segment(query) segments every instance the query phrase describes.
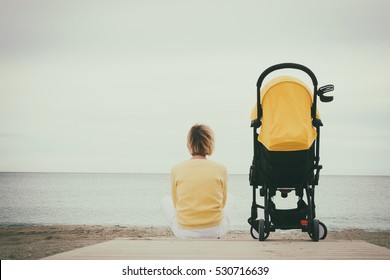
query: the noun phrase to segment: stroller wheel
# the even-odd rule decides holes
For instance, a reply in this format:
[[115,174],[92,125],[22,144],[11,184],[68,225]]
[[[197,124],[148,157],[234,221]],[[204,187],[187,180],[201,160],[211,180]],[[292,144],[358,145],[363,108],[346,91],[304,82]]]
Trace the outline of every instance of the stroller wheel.
[[250,235],[251,233],[252,238],[257,240],[259,239],[258,230],[259,224],[259,220],[253,220],[249,219],[248,221],[251,226],[250,231]]
[[319,241],[320,237],[320,230],[319,221],[316,219],[314,219],[311,224],[309,232],[309,235],[313,241]]
[[[262,219],[258,220],[257,219],[252,227],[251,225],[250,232],[252,238],[261,241],[263,241],[268,238],[269,234],[269,232],[267,233],[265,233],[265,221]],[[262,235],[259,234],[260,231]],[[260,236],[262,236],[261,240],[260,237]]]
[[327,228],[325,224],[319,221],[319,238],[322,240],[326,238],[327,234]]
[[[319,221],[318,223],[319,225],[319,238],[320,240],[324,240],[326,238],[327,234],[327,228],[325,224]],[[309,236],[314,240],[312,236],[313,236],[313,235],[310,231]]]
[[252,226],[250,229],[250,233],[253,239],[257,239],[255,240],[259,239],[259,236],[257,230],[255,230]]
[[268,238],[269,234],[269,232],[266,232],[265,220],[261,219],[259,221],[259,232],[258,230],[259,234],[259,241],[264,241]]

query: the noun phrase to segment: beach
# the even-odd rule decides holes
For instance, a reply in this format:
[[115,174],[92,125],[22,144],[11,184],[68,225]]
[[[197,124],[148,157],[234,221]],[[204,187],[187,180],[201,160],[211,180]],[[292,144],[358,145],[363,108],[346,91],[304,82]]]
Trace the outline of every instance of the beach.
[[[81,226],[77,225],[73,226],[69,225],[57,226],[0,226],[0,259],[5,260],[35,260],[79,248],[119,238],[132,240],[175,239],[170,229],[163,227],[134,227],[112,226],[89,226],[85,225]],[[333,240],[364,241],[390,249],[390,232],[386,231],[371,232],[359,229],[347,229],[349,230],[329,232],[325,240]],[[277,231],[270,234],[269,240],[310,240],[309,234],[298,231]],[[226,235],[222,240],[253,240],[248,230],[233,230]]]

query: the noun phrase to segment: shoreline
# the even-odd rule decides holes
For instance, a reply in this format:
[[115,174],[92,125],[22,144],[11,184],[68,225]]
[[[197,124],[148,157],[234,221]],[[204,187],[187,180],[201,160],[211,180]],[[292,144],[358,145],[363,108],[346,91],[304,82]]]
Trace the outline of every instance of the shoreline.
[[[119,238],[134,240],[169,239],[175,239],[170,229],[166,227],[136,227],[88,225],[55,225],[51,226],[0,226],[0,260],[36,260],[56,254],[91,245]],[[326,242],[326,240],[344,240],[349,241],[356,240],[360,240],[390,249],[390,231],[381,231],[373,232],[360,229],[348,229],[341,231],[329,231],[325,240],[319,242]],[[272,232],[267,240],[310,240],[308,234],[300,231],[290,230]],[[221,240],[253,240],[248,230],[232,230]]]

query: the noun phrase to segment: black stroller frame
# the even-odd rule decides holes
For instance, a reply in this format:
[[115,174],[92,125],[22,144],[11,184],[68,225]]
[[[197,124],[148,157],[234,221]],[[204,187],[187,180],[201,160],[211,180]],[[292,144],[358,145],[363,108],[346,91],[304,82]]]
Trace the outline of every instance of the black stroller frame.
[[[292,63],[282,63],[270,67],[263,71],[257,81],[257,118],[251,122],[251,126],[253,129],[253,149],[254,155],[251,167],[249,173],[249,180],[250,184],[253,188],[253,199],[251,209],[251,217],[247,220],[251,227],[250,232],[253,238],[263,241],[267,239],[270,233],[278,229],[284,230],[289,229],[300,229],[304,232],[307,232],[313,241],[318,241],[326,237],[327,231],[326,225],[316,219],[315,203],[314,199],[315,195],[315,186],[318,185],[320,171],[323,167],[319,164],[320,142],[320,127],[323,125],[320,119],[316,118],[317,106],[317,95],[322,102],[329,102],[333,100],[333,96],[325,96],[324,94],[333,90],[334,85],[328,85],[318,88],[317,78],[311,70],[303,65]],[[262,124],[262,107],[260,93],[263,82],[270,73],[281,69],[292,69],[304,71],[311,78],[313,85],[313,101],[311,109],[312,123],[316,130],[317,136],[309,150],[305,151],[281,152],[270,152],[258,141],[259,131]],[[273,200],[277,190],[284,190],[282,189],[294,190],[298,197],[297,208],[293,209],[277,209]],[[273,178],[266,169],[276,160],[287,164],[287,169],[277,175],[277,179]],[[292,175],[297,162],[306,163],[304,170],[304,175],[299,178]],[[256,203],[257,189],[259,189],[260,196],[264,198],[264,206],[260,205]],[[264,214],[264,218],[258,219],[258,209],[263,209]],[[290,171],[288,166],[292,167],[291,175],[287,175]],[[306,203],[304,200],[304,192],[306,195]],[[259,237],[255,236],[256,231]]]

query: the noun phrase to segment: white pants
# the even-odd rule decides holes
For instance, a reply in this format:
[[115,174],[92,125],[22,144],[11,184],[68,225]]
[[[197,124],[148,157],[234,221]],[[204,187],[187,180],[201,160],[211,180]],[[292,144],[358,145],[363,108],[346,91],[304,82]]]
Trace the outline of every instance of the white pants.
[[227,201],[224,209],[223,210],[224,216],[220,224],[216,226],[207,228],[197,229],[183,229],[178,226],[176,219],[176,210],[173,205],[172,196],[166,196],[162,198],[161,205],[161,210],[172,230],[175,236],[179,238],[207,238],[211,239],[216,238],[221,238],[227,234],[229,226],[229,218],[230,214],[233,209],[235,201],[234,196],[228,195]]

